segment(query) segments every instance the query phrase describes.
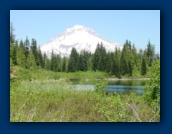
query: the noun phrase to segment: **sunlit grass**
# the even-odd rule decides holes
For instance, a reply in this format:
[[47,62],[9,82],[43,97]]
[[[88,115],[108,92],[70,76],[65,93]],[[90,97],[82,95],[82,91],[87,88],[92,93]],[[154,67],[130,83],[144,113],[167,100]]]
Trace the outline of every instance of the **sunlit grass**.
[[98,122],[117,122],[154,121],[158,121],[160,120],[152,115],[154,115],[151,108],[145,104],[142,97],[137,95],[133,93],[127,95],[125,94],[107,94],[101,91],[101,85],[97,86],[97,90],[91,91],[70,90],[70,85],[62,80],[54,83],[48,82],[37,82],[21,81],[11,82],[10,93],[10,121],[13,122]]
[[[47,71],[40,69],[29,70],[14,66],[11,73],[16,77],[10,79],[10,121],[13,122],[143,122],[147,121],[155,122],[160,121],[159,116],[157,116],[156,112],[153,108],[146,104],[142,96],[139,96],[133,93],[127,94],[118,94],[106,93],[102,90],[106,83],[105,78],[109,77],[106,73],[95,71],[97,72],[86,71],[88,72],[83,72],[67,73]],[[78,80],[82,83],[87,82],[85,81],[90,80],[95,82],[96,86],[95,90],[90,90],[86,91],[80,90],[71,90],[71,82],[74,78]],[[99,81],[95,81],[96,79],[100,79]]]

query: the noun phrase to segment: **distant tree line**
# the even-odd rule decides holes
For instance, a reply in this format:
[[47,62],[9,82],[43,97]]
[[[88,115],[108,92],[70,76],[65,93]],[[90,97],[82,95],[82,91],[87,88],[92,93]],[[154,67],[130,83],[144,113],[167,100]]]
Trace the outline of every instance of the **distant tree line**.
[[51,56],[49,59],[46,54],[41,52],[40,47],[37,46],[37,41],[33,38],[30,42],[27,36],[25,40],[26,41],[21,40],[19,41],[15,39],[14,28],[12,24],[10,26],[10,66],[17,65],[27,69],[42,68],[48,70],[59,72],[65,72],[88,71],[88,70],[95,71],[101,71],[106,72],[110,75],[114,75],[119,78],[123,75],[130,76],[132,76],[134,71],[138,71],[141,75],[145,75],[147,72],[147,68],[152,66],[152,62],[157,59],[159,59],[159,55],[155,54],[155,50],[154,45],[152,45],[149,41],[145,50],[140,49],[139,53],[137,51],[134,44],[131,44],[131,42],[127,40],[126,41],[123,46],[123,49],[116,48],[114,52],[107,52],[105,48],[102,43],[98,43],[95,52],[92,54],[86,50],[82,50],[79,54],[75,48],[72,48],[71,53],[69,57],[62,57],[58,54],[55,54],[52,50]]

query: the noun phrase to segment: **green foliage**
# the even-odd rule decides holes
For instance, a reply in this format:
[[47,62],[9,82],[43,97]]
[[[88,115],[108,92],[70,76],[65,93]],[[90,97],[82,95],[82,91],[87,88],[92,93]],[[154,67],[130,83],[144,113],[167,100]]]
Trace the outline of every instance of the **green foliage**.
[[65,56],[62,60],[62,70],[60,71],[65,72],[66,72],[66,68],[67,64],[66,61],[67,63],[66,58]]
[[18,49],[16,57],[17,57],[17,65],[18,65],[24,68],[26,67],[26,57],[24,51],[25,53],[24,44],[23,46],[23,42],[21,39],[20,44],[19,49]]
[[145,92],[144,96],[145,100],[149,103],[153,103],[151,102],[156,101],[160,104],[159,100],[160,102],[160,61],[158,60],[156,61],[155,61],[152,67],[150,73],[151,71],[150,76],[150,82],[149,80],[145,87]]
[[106,58],[106,50],[102,43],[100,45],[98,42],[97,47],[94,54],[93,59],[93,64],[92,62],[93,66],[93,70],[96,71],[97,70],[102,71],[106,71],[106,61],[107,63]]
[[14,43],[10,43],[10,56],[11,62],[10,60],[10,65],[17,65],[17,58],[16,60],[17,56],[16,58],[18,43],[17,45],[17,41],[14,45]]
[[52,49],[51,58],[50,70],[53,71],[57,71],[57,66],[56,57],[53,50]]
[[26,39],[24,43],[24,53],[26,57],[27,58],[29,54],[30,43],[28,37],[26,37]]
[[146,53],[148,58],[148,65],[151,66],[154,58],[155,52],[155,46],[150,43],[150,42],[149,40],[147,47]]
[[147,68],[146,63],[144,58],[142,59],[141,70],[141,75],[145,75],[147,71]]
[[[10,65],[16,65],[20,66],[24,68],[29,68],[31,63],[31,61],[36,62],[36,67],[42,68],[56,72],[61,72],[59,71],[65,72],[88,71],[99,71],[107,73],[109,75],[106,77],[119,77],[117,78],[126,77],[144,77],[148,76],[149,72],[149,68],[151,67],[153,61],[157,59],[159,59],[159,55],[155,54],[154,49],[154,45],[152,45],[149,40],[147,47],[148,48],[143,51],[142,49],[138,54],[134,45],[135,44],[131,45],[131,42],[127,40],[124,44],[123,48],[121,51],[118,47],[114,52],[106,52],[106,50],[103,44],[102,43],[98,43],[95,52],[92,54],[89,52],[83,49],[79,54],[74,47],[72,50],[69,58],[64,59],[57,54],[56,55],[53,51],[51,57],[47,57],[47,55],[42,53],[39,46],[38,48],[37,45],[37,41],[33,38],[30,42],[27,36],[24,42],[21,40],[18,47],[18,43],[16,39],[15,40],[14,28],[11,22],[10,27]],[[31,50],[34,56],[32,56],[28,60],[28,55]],[[148,65],[145,69],[145,64]],[[143,61],[143,56],[145,61]]]
[[77,71],[78,68],[77,67],[78,62],[79,58],[79,54],[77,52],[75,48],[72,48],[72,49],[69,60],[68,69],[69,72],[73,72]]
[[36,63],[37,66],[39,66],[38,53],[37,45],[37,41],[34,39],[32,39],[30,49],[32,50]]
[[[97,45],[95,53],[91,55],[90,53],[84,50],[79,55],[74,47],[73,48],[69,59],[60,57],[52,52],[51,58],[49,59],[46,54],[42,54],[40,48],[37,48],[37,43],[35,39],[32,39],[31,46],[27,37],[24,43],[21,39],[18,47],[18,43],[15,38],[14,29],[11,23],[10,28],[10,121],[13,122],[66,122],[82,122],[80,121],[89,122],[91,121],[96,122],[140,122],[147,121],[156,122],[160,120],[160,65],[159,61],[154,62],[156,58],[154,54],[154,47],[149,41],[147,48],[144,52],[142,50],[137,54],[135,47],[131,46],[131,42],[127,40],[122,51],[116,48],[115,52],[110,52],[106,53],[106,49],[104,48],[102,43]],[[147,67],[145,77],[150,75],[150,79],[145,88],[144,96],[138,96],[134,93],[126,94],[106,93],[104,89],[106,85],[105,79],[112,75],[116,77],[142,77],[139,72],[143,71],[142,74],[145,74],[145,64],[149,64],[148,69]],[[95,82],[99,81],[96,85],[95,90],[91,91],[80,91],[72,90],[70,84],[70,80],[78,80],[82,83],[90,81]],[[156,59],[159,59],[158,55]]]
[[120,62],[121,60],[121,73],[124,75],[128,74],[126,75],[131,76],[132,76],[134,63],[134,59],[133,61],[134,56],[132,52],[135,52],[133,51],[132,51],[131,42],[127,40],[126,40],[125,44],[124,44],[122,52],[121,58]]
[[[156,112],[158,107],[155,102],[151,103],[151,106],[145,103],[143,97],[137,95],[133,93],[127,94],[106,93],[104,89],[107,83],[103,79],[107,74],[98,71],[94,72],[86,71],[88,72],[72,72],[68,73],[60,72],[47,71],[43,69],[38,68],[32,69],[25,69],[18,66],[13,66],[12,69],[13,75],[15,75],[17,79],[10,79],[10,121],[15,122],[41,122],[68,122],[73,121],[78,122],[82,121],[87,122],[93,121],[106,122],[132,122],[155,121],[159,121],[159,114]],[[94,91],[73,90],[71,89],[69,81],[71,78],[87,80],[95,79],[99,78],[99,80],[93,82],[96,83],[96,86]],[[82,84],[86,81],[81,81]]]
[[10,43],[12,43],[12,45],[15,41],[15,37],[16,35],[14,33],[15,30],[12,22],[10,22]]
[[50,70],[51,64],[50,60],[49,60],[45,54],[44,55],[44,67],[46,70]]
[[31,69],[37,68],[36,67],[36,63],[32,50],[30,50],[28,55],[27,62],[27,67]]
[[116,48],[114,55],[114,59],[112,65],[112,67],[113,71],[112,71],[115,76],[119,78],[121,77],[121,70],[120,57],[120,50],[119,50]]
[[100,81],[102,82],[97,83],[95,89],[96,92],[98,93],[105,94],[105,91],[104,90],[107,84],[105,81]]
[[69,85],[63,80],[55,81],[57,82],[51,81],[34,81],[30,82],[26,80],[24,81],[14,81],[10,83],[10,121],[13,122],[130,122],[159,121],[159,120],[150,107],[144,103],[143,98],[133,93],[131,94],[105,94],[101,91],[105,85],[101,84],[100,83],[95,91],[87,90],[89,91],[75,90],[71,90]]
[[79,55],[79,58],[77,64],[77,70],[80,71],[87,71],[88,70],[87,66],[87,62],[91,54],[88,52],[84,50],[85,51],[81,51]]
[[45,67],[44,66],[43,56],[41,51],[39,46],[38,49],[38,66],[41,68]]
[[150,79],[147,83],[145,87],[144,98],[145,101],[147,102],[154,112],[154,113],[157,118],[160,118],[160,60],[158,60],[154,62],[151,68]]

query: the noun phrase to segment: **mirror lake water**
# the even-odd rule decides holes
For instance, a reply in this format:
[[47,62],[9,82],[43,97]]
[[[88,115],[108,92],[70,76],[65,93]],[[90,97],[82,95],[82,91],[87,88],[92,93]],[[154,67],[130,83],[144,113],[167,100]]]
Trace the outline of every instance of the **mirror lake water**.
[[[119,93],[128,93],[133,92],[139,95],[143,95],[144,91],[144,86],[146,82],[145,80],[118,80],[116,81],[109,81],[104,90],[107,92],[116,93],[114,92]],[[91,83],[84,84],[80,84],[76,82],[72,84],[72,89],[77,90],[94,90],[96,86],[96,84],[89,84]]]

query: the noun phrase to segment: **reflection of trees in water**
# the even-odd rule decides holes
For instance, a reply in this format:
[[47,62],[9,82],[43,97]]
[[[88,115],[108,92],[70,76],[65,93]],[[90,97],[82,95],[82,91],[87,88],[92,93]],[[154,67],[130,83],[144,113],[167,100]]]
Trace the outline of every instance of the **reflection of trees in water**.
[[139,85],[144,86],[146,82],[145,80],[125,80],[127,81],[121,80],[117,80],[119,81],[112,81],[107,84],[115,85],[119,85],[132,86],[141,86]]
[[141,81],[141,85],[145,85],[147,81],[145,80],[146,81]]

